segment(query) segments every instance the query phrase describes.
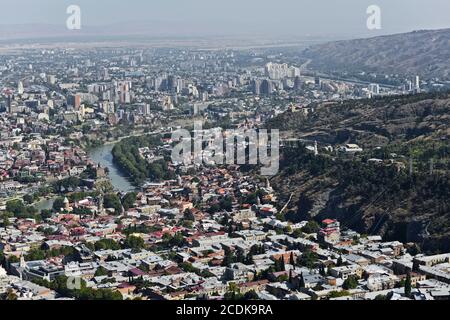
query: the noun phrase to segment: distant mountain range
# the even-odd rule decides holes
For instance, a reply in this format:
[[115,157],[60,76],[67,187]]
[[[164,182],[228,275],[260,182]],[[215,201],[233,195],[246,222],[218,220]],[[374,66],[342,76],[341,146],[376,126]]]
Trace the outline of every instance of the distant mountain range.
[[286,34],[282,36],[270,35],[244,28],[238,31],[224,28],[209,27],[203,23],[188,23],[181,21],[174,22],[156,21],[132,21],[99,26],[82,25],[81,30],[68,30],[64,24],[53,25],[49,24],[28,24],[4,25],[0,24],[0,49],[7,50],[26,49],[32,46],[36,48],[50,48],[62,46],[69,44],[72,48],[108,46],[147,47],[199,47],[212,49],[223,48],[231,49],[236,48],[294,47],[304,48],[313,43],[321,43],[342,38],[335,35],[326,35],[314,36],[310,35],[300,36],[290,36]]
[[285,33],[281,34],[275,33],[269,34],[253,26],[242,25],[242,28],[237,24],[232,28],[223,27],[205,22],[151,20],[152,21],[136,21],[120,22],[104,25],[86,25],[82,24],[81,30],[67,30],[65,23],[55,24],[23,24],[5,25],[0,23],[0,42],[13,42],[48,41],[50,40],[68,42],[75,41],[82,41],[85,39],[96,41],[101,40],[121,40],[130,38],[135,39],[181,39],[204,38],[215,40],[234,38],[244,38],[250,41],[270,41],[274,43],[298,42],[305,41],[317,43],[321,43],[337,39],[350,39],[355,37],[347,34],[343,35],[338,35],[333,33],[316,35],[306,34],[293,34]]
[[307,58],[312,59],[311,68],[323,71],[366,71],[390,74],[420,75],[425,78],[431,78],[436,77],[450,79],[450,29],[443,29],[439,30],[429,30],[363,39],[333,42],[307,48],[303,53]]

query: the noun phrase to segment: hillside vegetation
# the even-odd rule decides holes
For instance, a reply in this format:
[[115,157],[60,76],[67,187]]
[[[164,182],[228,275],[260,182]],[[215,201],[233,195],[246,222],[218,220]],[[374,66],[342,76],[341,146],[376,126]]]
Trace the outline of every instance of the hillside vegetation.
[[418,74],[426,78],[450,78],[450,28],[441,30],[430,30],[378,37],[366,39],[332,42],[311,47],[303,52],[305,57],[313,60],[310,67],[324,71],[333,71],[337,70],[350,71],[364,71],[388,74],[396,73],[407,75],[414,75]]
[[[281,173],[271,180],[285,202],[292,192],[294,196],[285,218],[294,221],[314,218],[318,220],[328,217],[337,218],[346,226],[368,234],[381,234],[389,239],[418,243],[425,250],[435,252],[442,250],[450,250],[450,148],[450,99],[449,94],[423,95],[383,98],[372,100],[350,101],[342,103],[317,105],[315,113],[308,117],[300,113],[287,113],[269,121],[268,126],[282,130],[290,130],[294,137],[317,139],[321,147],[329,144],[335,146],[346,143],[359,143],[366,151],[354,156],[320,150],[320,155],[316,157],[301,144],[285,147],[282,153]],[[381,159],[380,164],[368,160],[374,158]],[[413,169],[410,173],[410,160]]]

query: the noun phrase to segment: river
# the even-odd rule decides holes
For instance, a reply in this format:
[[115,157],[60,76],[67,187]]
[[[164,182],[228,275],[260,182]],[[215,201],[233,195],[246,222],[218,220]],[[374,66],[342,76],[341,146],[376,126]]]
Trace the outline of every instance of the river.
[[88,155],[95,163],[100,165],[109,169],[109,177],[111,181],[114,188],[121,192],[127,192],[135,190],[134,186],[130,182],[119,170],[113,162],[112,150],[115,146],[111,144],[106,144],[89,150]]

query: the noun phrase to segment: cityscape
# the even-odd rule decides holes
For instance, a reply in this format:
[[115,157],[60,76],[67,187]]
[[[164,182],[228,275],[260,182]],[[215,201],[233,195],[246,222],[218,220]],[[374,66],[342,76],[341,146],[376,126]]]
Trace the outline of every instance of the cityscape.
[[[64,40],[59,35],[54,39],[0,40],[0,300],[50,300],[289,301],[334,300],[370,301],[405,300],[450,300],[450,117],[450,30],[442,28],[371,37],[328,40],[271,39],[197,38],[141,40],[134,34],[130,39]],[[77,27],[77,6],[72,11]],[[253,313],[270,312],[258,307]]]

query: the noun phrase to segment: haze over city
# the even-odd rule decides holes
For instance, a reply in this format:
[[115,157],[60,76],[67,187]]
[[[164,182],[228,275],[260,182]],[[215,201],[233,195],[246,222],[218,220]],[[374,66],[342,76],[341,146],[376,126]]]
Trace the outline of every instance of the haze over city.
[[[282,0],[275,2],[267,0],[251,0],[241,1],[237,0],[221,1],[199,0],[192,1],[176,0],[156,0],[150,1],[132,0],[128,1],[110,0],[90,1],[86,0],[70,1],[43,0],[39,1],[29,0],[7,1],[1,0],[2,12],[21,12],[17,15],[4,14],[0,23],[0,39],[35,38],[66,34],[65,23],[67,18],[66,9],[69,5],[76,4],[82,9],[82,30],[77,34],[90,35],[133,35],[182,37],[199,36],[244,36],[291,37],[322,36],[332,38],[340,38],[363,37],[404,32],[423,29],[436,29],[450,27],[448,15],[450,8],[450,2],[443,0],[422,1],[418,0],[400,0],[396,1],[384,0],[346,0],[342,1]],[[367,15],[366,11],[367,7],[375,4],[382,9],[382,29],[369,31],[366,26]]]

